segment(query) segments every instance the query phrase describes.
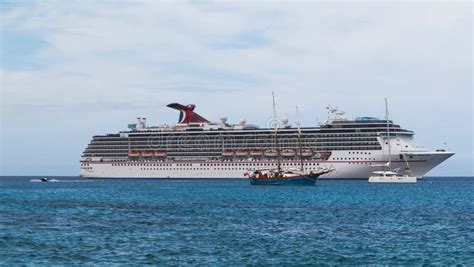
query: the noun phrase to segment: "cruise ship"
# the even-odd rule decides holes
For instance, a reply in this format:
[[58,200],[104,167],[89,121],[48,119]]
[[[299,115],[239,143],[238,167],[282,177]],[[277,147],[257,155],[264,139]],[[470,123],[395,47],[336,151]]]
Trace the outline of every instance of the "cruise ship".
[[[195,105],[185,105],[173,103],[166,106],[179,111],[178,123],[159,126],[147,126],[145,118],[137,118],[136,123],[128,124],[128,130],[117,133],[94,136],[83,153],[80,163],[80,176],[87,178],[246,178],[245,173],[254,169],[275,168],[279,159],[283,168],[299,167],[303,159],[304,168],[308,170],[324,167],[334,169],[320,178],[358,178],[367,179],[376,168],[390,161],[392,169],[402,174],[406,173],[421,178],[432,169],[455,153],[444,149],[428,150],[414,142],[414,132],[403,128],[389,120],[370,117],[346,118],[345,113],[335,108],[328,108],[328,120],[313,127],[302,127],[299,134],[298,129],[290,125],[287,119],[274,119],[271,126],[261,128],[255,125],[247,124],[244,119],[235,124],[228,123],[226,117],[221,117],[219,122],[211,122],[195,112]],[[274,127],[278,127],[278,150],[273,141],[275,137]],[[300,135],[301,147],[297,143]]]

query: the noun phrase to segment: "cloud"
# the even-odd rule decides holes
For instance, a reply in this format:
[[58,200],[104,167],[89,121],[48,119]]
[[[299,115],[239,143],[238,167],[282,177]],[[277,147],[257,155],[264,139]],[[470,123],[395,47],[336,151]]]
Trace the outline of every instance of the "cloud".
[[34,59],[36,52],[47,46],[47,42],[41,39],[36,32],[17,32],[6,29],[1,32],[1,38],[3,39],[0,51],[0,68],[14,70],[18,70],[22,69],[27,70],[35,70],[43,67],[42,62]]
[[260,32],[251,31],[249,32],[244,32],[236,34],[237,35],[227,36],[216,37],[208,38],[214,40],[206,45],[212,48],[219,49],[248,49],[254,47],[264,46],[270,43],[270,41],[264,34]]

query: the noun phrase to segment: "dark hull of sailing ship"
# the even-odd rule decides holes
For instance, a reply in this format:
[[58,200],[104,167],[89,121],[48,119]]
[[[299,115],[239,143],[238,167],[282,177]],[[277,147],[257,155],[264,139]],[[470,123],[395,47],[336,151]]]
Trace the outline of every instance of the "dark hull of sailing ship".
[[253,185],[272,185],[295,186],[310,186],[315,185],[318,178],[321,175],[329,172],[331,170],[324,170],[317,171],[316,173],[312,172],[304,174],[305,173],[301,173],[289,171],[266,171],[268,172],[258,170],[253,173],[249,176],[250,182]]
[[299,178],[289,179],[251,179],[250,182],[253,185],[269,185],[288,186],[312,186],[316,185],[316,180],[318,179],[307,177],[297,177]]

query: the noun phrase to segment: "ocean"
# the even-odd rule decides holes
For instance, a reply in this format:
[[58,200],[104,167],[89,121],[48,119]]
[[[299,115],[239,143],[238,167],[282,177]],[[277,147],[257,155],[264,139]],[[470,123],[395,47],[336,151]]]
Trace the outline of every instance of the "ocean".
[[146,265],[290,265],[317,264],[340,265],[452,265],[457,264],[474,265],[474,177],[427,177],[415,184],[370,184],[361,180],[320,180],[315,187],[284,187],[252,186],[245,180],[232,179],[228,180],[173,180],[88,180],[77,177],[50,177],[58,181],[47,183],[36,182],[40,177],[5,177],[0,177],[0,265]]

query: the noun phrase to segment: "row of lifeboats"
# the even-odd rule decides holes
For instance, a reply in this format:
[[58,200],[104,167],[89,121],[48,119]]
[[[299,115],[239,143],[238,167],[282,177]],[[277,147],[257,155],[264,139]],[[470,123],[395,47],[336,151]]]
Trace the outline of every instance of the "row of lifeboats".
[[131,151],[130,153],[129,151],[129,156],[132,157],[138,157],[142,156],[143,157],[154,157],[152,156],[159,157],[163,157],[167,156],[167,152],[165,151],[152,151],[154,152],[148,151]]
[[[222,156],[258,156],[277,157],[279,153],[275,150],[225,150],[222,152]],[[280,151],[280,155],[286,157],[288,157],[299,156],[300,152],[298,149],[284,149]],[[331,153],[329,152],[318,152],[315,154],[312,149],[302,149],[301,152],[301,156],[306,157],[310,157],[314,155],[317,156],[325,157],[324,153]]]
[[[256,156],[277,157],[279,153],[275,150],[224,150],[221,155],[225,157],[236,156]],[[128,153],[129,157],[167,157],[167,151],[131,151]],[[315,152],[311,149],[301,149],[301,157],[305,157],[328,158],[332,153],[328,151],[321,151]],[[287,157],[292,157],[300,155],[300,151],[297,149],[284,149],[280,151],[280,156]]]

